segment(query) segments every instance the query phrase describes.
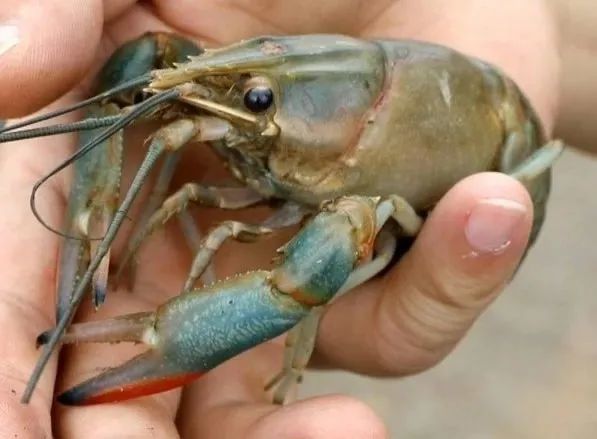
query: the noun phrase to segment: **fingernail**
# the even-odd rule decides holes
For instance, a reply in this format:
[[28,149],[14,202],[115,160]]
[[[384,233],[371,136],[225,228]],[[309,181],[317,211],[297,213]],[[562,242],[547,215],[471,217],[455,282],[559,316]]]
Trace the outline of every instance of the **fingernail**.
[[4,24],[0,26],[0,55],[4,54],[17,44],[19,40],[19,32],[18,27],[12,24]]
[[525,206],[517,202],[511,200],[498,198],[483,199],[474,207],[470,214],[465,227],[465,235],[469,244],[475,252],[484,254],[488,253],[492,253],[496,254],[504,251],[510,245],[516,228],[521,222],[526,214],[527,210]]

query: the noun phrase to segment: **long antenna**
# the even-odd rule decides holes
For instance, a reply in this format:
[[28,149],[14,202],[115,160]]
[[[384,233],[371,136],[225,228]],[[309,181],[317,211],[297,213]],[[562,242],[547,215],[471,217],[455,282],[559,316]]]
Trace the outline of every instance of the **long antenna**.
[[95,96],[59,110],[34,117],[4,128],[0,128],[0,134],[53,118],[79,109],[98,102],[111,97],[124,91],[149,83],[151,79],[150,73],[124,82]]
[[72,123],[55,125],[37,128],[22,130],[5,132],[0,134],[0,143],[4,143],[26,139],[80,131],[91,130],[111,125],[118,121],[123,116],[117,115],[119,116],[109,116],[98,118],[90,118]]
[[[52,227],[42,218],[37,209],[36,204],[36,195],[40,187],[50,178],[86,154],[101,143],[142,115],[163,103],[180,97],[180,91],[176,89],[171,90],[154,95],[135,107],[131,112],[124,116],[120,116],[118,121],[82,147],[35,183],[30,198],[30,207],[36,219],[48,230],[62,237],[70,239],[81,240],[82,238],[66,234]],[[99,240],[100,238],[86,238]]]

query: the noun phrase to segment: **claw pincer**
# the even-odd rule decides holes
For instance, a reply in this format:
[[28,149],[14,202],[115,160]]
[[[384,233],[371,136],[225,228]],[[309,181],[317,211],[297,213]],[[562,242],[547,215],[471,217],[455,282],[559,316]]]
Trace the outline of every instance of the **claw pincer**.
[[147,343],[151,349],[126,363],[91,379],[60,395],[58,400],[64,404],[79,405],[125,400],[178,387],[200,376],[221,363],[250,348],[284,333],[297,324],[314,306],[326,303],[341,289],[373,238],[376,229],[373,216],[374,202],[365,196],[342,199],[319,214],[284,248],[281,263],[271,271],[259,271],[249,272],[176,297],[160,307],[155,313],[136,314],[102,322],[75,324],[65,336],[63,342],[100,342],[133,341]]

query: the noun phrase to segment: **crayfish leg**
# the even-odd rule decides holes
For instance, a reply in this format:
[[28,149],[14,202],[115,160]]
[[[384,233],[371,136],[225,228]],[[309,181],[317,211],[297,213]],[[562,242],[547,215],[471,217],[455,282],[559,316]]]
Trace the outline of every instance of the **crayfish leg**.
[[[307,214],[307,210],[301,205],[290,202],[286,202],[261,224],[257,225],[239,224],[235,225],[230,222],[225,222],[211,231],[207,237],[201,239],[201,234],[189,212],[185,210],[179,213],[178,217],[180,225],[188,245],[195,255],[190,271],[182,291],[190,291],[200,277],[204,285],[208,285],[216,281],[213,260],[215,253],[230,235],[236,239],[241,240],[251,237],[256,239],[260,234],[289,227],[298,224]],[[227,190],[222,188],[222,195],[227,194],[226,200],[222,198],[222,203],[230,208],[240,202],[253,204],[250,191],[243,195],[240,188],[231,188]],[[231,196],[235,191],[237,196],[242,195],[236,200]],[[254,200],[255,203],[262,200]]]
[[314,349],[321,316],[323,315],[324,307],[316,307],[289,332],[286,338],[285,343],[283,366],[280,372],[265,385],[265,390],[268,391],[274,388],[273,400],[274,404],[283,404],[289,393],[302,379],[303,374],[312,355]]
[[[314,350],[320,321],[325,310],[325,306],[316,307],[291,330],[286,337],[282,370],[265,385],[266,392],[274,388],[273,399],[274,404],[283,404],[294,387],[301,382],[303,375]],[[351,274],[335,296],[336,298],[371,279],[385,269],[392,260],[396,247],[396,237],[384,227],[380,232],[375,241],[375,257],[370,261],[356,268]],[[408,224],[412,223],[413,219],[409,218]],[[378,211],[383,210],[378,207]]]
[[198,280],[209,266],[215,254],[225,241],[231,238],[241,242],[253,241],[261,235],[270,233],[271,229],[255,225],[247,224],[236,221],[225,221],[211,230],[202,241],[196,253],[188,276],[182,291],[190,291]]
[[172,217],[185,211],[192,201],[204,206],[217,207],[224,209],[239,209],[253,205],[263,200],[261,195],[249,188],[231,188],[206,186],[195,183],[186,183],[178,190],[163,201],[161,207],[152,210],[151,214],[135,231],[128,243],[126,251],[121,259],[121,263],[116,275],[119,279],[128,266],[134,267],[135,256],[146,238],[168,222]]
[[[178,222],[185,239],[185,241],[190,251],[194,254],[200,250],[202,239],[202,234],[199,226],[189,211],[185,210],[178,214]],[[204,271],[200,278],[203,284],[204,285],[209,285],[213,283],[217,280],[214,264],[210,263]]]
[[507,174],[521,182],[528,190],[533,203],[534,209],[533,223],[529,240],[528,252],[530,247],[536,240],[544,222],[549,194],[551,186],[551,173],[550,169],[561,154],[564,148],[564,144],[558,140],[554,140],[549,142],[532,152],[530,155],[507,172]]
[[127,248],[115,275],[115,284],[119,284],[125,268],[130,267],[128,275],[128,283],[129,289],[132,289],[134,283],[136,263],[134,258],[135,252],[135,243],[142,242],[151,217],[164,201],[174,173],[180,159],[180,151],[176,151],[166,155],[154,185],[147,201],[144,205],[139,218],[135,224],[131,237],[128,241]]

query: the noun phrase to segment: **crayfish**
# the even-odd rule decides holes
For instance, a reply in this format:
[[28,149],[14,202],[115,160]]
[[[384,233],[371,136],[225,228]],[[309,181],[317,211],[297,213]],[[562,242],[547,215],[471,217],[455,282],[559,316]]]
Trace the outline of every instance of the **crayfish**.
[[[415,41],[361,40],[339,35],[310,35],[254,38],[221,48],[204,50],[181,38],[166,34],[148,34],[121,47],[106,64],[98,79],[98,95],[58,113],[86,107],[87,118],[74,124],[16,130],[57,114],[36,118],[0,130],[0,141],[83,130],[78,151],[38,183],[32,195],[44,181],[73,162],[76,168],[65,226],[57,299],[57,326],[37,338],[45,347],[22,400],[27,402],[49,356],[59,343],[128,341],[148,344],[148,351],[61,394],[57,399],[64,404],[88,404],[129,399],[182,386],[239,353],[290,330],[283,369],[268,387],[278,386],[273,399],[282,403],[289,388],[299,380],[311,354],[322,308],[338,295],[378,275],[393,259],[398,238],[416,236],[426,215],[449,188],[464,177],[482,171],[504,172],[520,180],[530,192],[535,213],[531,242],[536,238],[543,221],[550,188],[550,167],[564,146],[558,141],[548,141],[534,111],[515,83],[493,66],[439,45]],[[190,202],[223,209],[237,209],[275,201],[276,211],[269,219],[252,224],[226,220],[203,236],[182,291],[154,312],[143,312],[98,322],[70,324],[83,297],[89,290],[97,307],[106,299],[111,245],[152,168],[163,157],[163,164],[149,202],[144,207],[122,265],[129,263],[147,235],[175,215],[182,215]],[[276,230],[301,224],[300,230],[280,251],[275,266],[196,286],[222,244],[228,239],[253,240]],[[209,144],[243,186],[217,187],[190,181],[167,198],[162,195],[170,184],[180,151],[188,145]],[[162,125],[147,140],[145,157],[123,199],[119,199],[124,128],[143,120],[159,121]],[[181,222],[191,236],[195,226],[188,218]]]

